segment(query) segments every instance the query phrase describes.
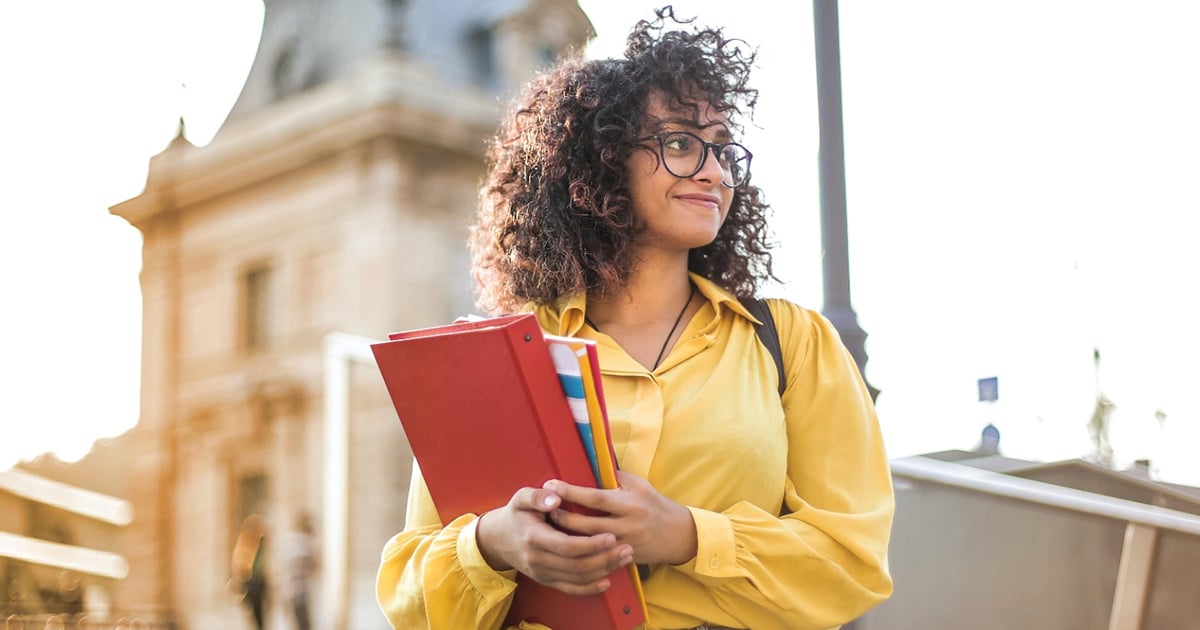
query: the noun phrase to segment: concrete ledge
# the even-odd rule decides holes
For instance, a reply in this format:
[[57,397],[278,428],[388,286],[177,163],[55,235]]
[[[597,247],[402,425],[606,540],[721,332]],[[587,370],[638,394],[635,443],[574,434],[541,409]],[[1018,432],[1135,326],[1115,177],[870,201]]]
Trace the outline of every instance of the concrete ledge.
[[38,539],[0,532],[0,557],[5,557],[20,561],[72,570],[82,573],[116,579],[123,579],[128,576],[129,568],[125,558],[117,554],[88,548],[55,543]]
[[52,480],[18,469],[0,470],[0,492],[7,492],[26,499],[65,510],[100,521],[119,526],[127,526],[132,522],[133,510],[131,505],[128,501]]

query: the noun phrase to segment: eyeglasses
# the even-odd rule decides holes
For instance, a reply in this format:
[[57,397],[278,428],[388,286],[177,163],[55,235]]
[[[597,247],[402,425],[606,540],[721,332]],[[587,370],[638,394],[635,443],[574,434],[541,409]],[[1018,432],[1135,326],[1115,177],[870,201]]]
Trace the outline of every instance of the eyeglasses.
[[643,141],[653,139],[658,140],[660,157],[668,172],[678,178],[691,178],[702,169],[710,151],[714,151],[723,173],[722,184],[729,188],[736,188],[744,184],[749,176],[752,155],[746,147],[734,142],[720,144],[707,142],[693,133],[680,131],[647,136],[639,139]]

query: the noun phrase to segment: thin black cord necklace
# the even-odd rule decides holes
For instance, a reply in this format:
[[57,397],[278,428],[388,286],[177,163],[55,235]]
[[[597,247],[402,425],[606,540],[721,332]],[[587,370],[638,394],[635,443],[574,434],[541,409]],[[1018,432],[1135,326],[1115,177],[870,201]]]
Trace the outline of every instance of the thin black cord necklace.
[[[688,299],[679,313],[673,325],[665,339],[652,368],[652,370],[657,368],[661,361],[670,341],[690,304],[695,294],[696,290],[695,285],[689,282],[690,290]],[[584,319],[585,323],[593,328],[596,332],[600,332],[599,328],[585,315]]]

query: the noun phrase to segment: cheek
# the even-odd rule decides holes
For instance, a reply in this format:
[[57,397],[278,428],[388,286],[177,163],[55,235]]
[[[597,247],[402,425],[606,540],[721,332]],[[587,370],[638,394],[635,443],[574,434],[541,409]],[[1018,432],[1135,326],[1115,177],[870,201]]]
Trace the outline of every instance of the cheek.
[[662,183],[661,175],[662,171],[656,159],[635,153],[628,163],[629,189],[635,208],[653,202]]
[[722,209],[720,217],[722,225],[724,223],[730,213],[734,196],[732,190],[724,189],[722,193]]
[[643,185],[655,176],[659,168],[657,157],[645,151],[635,150],[628,162],[628,172],[632,186]]

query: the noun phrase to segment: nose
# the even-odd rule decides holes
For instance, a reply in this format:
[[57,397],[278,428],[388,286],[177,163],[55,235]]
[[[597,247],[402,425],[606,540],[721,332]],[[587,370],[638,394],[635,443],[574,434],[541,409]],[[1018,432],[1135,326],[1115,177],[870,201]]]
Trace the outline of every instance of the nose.
[[718,156],[719,145],[711,144],[704,146],[704,150],[701,167],[693,177],[709,183],[721,182],[724,180],[724,171],[720,164],[719,154]]

